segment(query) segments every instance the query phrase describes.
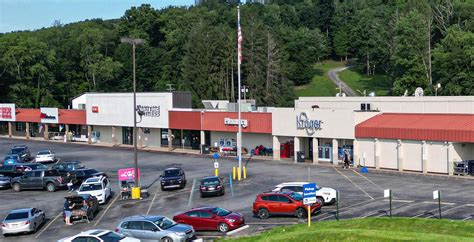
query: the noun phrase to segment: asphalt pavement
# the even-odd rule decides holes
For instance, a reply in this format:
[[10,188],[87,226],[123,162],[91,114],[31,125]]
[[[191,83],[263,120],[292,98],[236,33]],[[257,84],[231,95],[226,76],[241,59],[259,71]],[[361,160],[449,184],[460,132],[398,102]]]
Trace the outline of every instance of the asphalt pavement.
[[[101,206],[99,213],[90,223],[82,223],[67,227],[62,220],[62,208],[67,191],[50,192],[44,191],[29,191],[15,192],[10,189],[0,190],[0,216],[2,220],[11,209],[34,207],[44,210],[48,219],[47,223],[35,234],[0,237],[0,241],[54,241],[89,229],[100,228],[113,230],[123,218],[134,215],[157,214],[172,217],[176,214],[201,205],[217,205],[243,214],[249,227],[231,236],[250,235],[273,227],[306,222],[293,217],[272,217],[266,220],[261,220],[253,217],[251,211],[253,202],[257,194],[271,189],[279,183],[293,181],[312,181],[323,187],[330,187],[340,191],[339,219],[389,216],[389,201],[383,197],[383,189],[392,189],[394,196],[392,202],[392,216],[438,218],[438,202],[432,199],[432,191],[442,190],[442,217],[461,220],[473,220],[474,212],[474,198],[472,191],[474,180],[449,178],[444,176],[429,176],[376,172],[362,173],[354,169],[346,170],[325,165],[297,164],[287,161],[273,161],[251,160],[247,168],[248,178],[241,181],[234,181],[234,196],[231,196],[229,184],[223,197],[201,198],[197,189],[191,197],[192,180],[214,174],[213,159],[207,156],[161,152],[139,152],[139,165],[141,172],[142,186],[149,186],[150,197],[139,200],[120,200],[118,194],[117,169],[133,167],[133,152],[127,149],[42,141],[31,141],[0,138],[0,154],[6,154],[13,145],[27,144],[33,154],[42,149],[52,149],[61,160],[80,160],[87,167],[103,171],[111,176],[112,189],[116,193],[108,203]],[[185,170],[188,181],[185,190],[161,191],[157,180],[165,167],[179,165]],[[228,181],[233,166],[237,166],[237,160],[231,158],[221,159],[219,173]],[[314,221],[335,220],[336,205],[323,207],[321,213],[313,217]],[[198,237],[210,239],[226,235],[215,232],[198,232]]]

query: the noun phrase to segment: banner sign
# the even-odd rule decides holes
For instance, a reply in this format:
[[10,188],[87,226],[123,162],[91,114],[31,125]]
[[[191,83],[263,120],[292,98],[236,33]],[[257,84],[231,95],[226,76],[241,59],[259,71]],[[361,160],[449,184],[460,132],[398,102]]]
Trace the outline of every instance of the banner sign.
[[[134,180],[135,176],[135,172],[134,168],[127,168],[123,169],[119,169],[118,172],[118,180],[121,181],[127,181]],[[140,179],[140,169],[138,169],[138,176]]]
[[44,107],[40,108],[40,113],[41,123],[58,123],[59,121],[58,116],[58,108],[42,108]]
[[15,108],[15,104],[0,104],[0,121],[16,121],[16,115]]
[[[225,118],[224,121],[225,125],[233,125],[237,126],[238,124],[238,119]],[[241,119],[241,124],[242,128],[244,128],[248,127],[248,120],[244,119]]]

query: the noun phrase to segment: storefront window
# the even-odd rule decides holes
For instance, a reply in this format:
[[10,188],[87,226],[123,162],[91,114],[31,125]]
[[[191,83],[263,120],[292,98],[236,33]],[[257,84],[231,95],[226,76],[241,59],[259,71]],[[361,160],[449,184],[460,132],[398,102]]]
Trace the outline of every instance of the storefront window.
[[21,132],[27,131],[26,130],[25,123],[21,122],[17,122],[15,123],[16,129],[16,131]]
[[166,129],[161,129],[161,146],[168,146],[168,130]]

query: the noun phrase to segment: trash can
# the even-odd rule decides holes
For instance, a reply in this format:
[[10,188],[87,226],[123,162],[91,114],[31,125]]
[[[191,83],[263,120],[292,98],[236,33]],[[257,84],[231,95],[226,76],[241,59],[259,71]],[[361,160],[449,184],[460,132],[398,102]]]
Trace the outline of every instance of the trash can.
[[303,151],[298,151],[297,154],[297,162],[305,162],[305,152]]
[[206,145],[202,144],[201,147],[201,154],[210,154],[210,150],[208,145]]

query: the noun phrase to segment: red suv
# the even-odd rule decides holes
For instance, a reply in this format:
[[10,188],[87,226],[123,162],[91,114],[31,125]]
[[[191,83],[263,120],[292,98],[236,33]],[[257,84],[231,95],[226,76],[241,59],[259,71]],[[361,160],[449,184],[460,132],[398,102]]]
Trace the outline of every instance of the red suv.
[[[307,217],[307,205],[303,205],[303,198],[301,194],[294,192],[270,192],[257,195],[256,199],[253,204],[253,212],[255,216],[261,219],[267,219],[271,214],[293,215],[299,218]],[[320,212],[322,205],[318,199],[311,207],[311,213],[314,214]]]

